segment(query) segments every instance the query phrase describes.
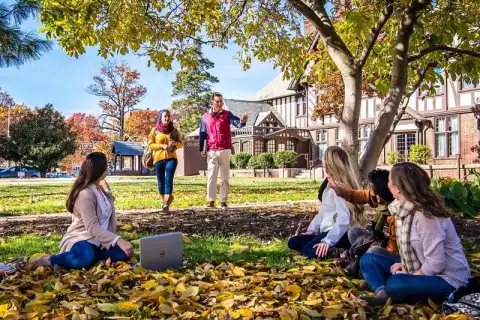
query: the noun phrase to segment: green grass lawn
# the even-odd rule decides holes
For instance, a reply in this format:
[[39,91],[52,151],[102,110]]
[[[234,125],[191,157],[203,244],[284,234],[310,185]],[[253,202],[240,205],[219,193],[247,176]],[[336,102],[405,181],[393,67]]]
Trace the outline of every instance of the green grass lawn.
[[[275,267],[289,267],[293,265],[293,256],[286,244],[286,240],[262,241],[254,237],[249,237],[241,236],[235,237],[207,236],[190,236],[184,243],[184,259],[187,267],[206,262],[214,263],[243,261],[248,262],[254,262],[260,260]],[[41,236],[31,234],[27,235],[5,238],[0,245],[0,261],[10,261],[19,257],[29,257],[35,254],[42,253],[54,254],[59,252],[58,245],[61,239],[60,235]],[[139,239],[145,234],[128,233],[122,231],[119,235],[132,242],[136,250],[137,258],[139,258]]]
[[[319,183],[312,179],[250,178],[231,178],[230,183],[229,203],[236,204],[296,200],[311,200],[316,198]],[[58,213],[65,211],[65,200],[70,188],[70,183],[47,184],[37,183],[30,184],[6,185],[0,186],[0,216],[31,214]],[[139,179],[139,181],[131,182],[118,181],[110,183],[116,199],[116,210],[142,209],[153,209],[161,207],[161,202],[158,197],[157,185],[155,179]],[[175,201],[172,207],[184,207],[204,205],[206,201],[206,177],[176,177],[174,188]]]

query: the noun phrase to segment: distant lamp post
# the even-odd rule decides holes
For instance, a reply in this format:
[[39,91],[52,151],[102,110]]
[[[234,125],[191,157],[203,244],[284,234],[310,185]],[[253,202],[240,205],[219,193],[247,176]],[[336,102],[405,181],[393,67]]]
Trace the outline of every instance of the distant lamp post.
[[480,99],[477,99],[475,103],[475,106],[471,108],[472,112],[473,112],[475,117],[477,120],[478,142],[477,140],[477,155],[479,159],[480,157]]

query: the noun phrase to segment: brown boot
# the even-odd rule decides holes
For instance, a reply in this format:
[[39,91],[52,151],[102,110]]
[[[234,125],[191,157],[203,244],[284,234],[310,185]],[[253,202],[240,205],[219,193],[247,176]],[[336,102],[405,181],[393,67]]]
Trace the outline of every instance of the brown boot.
[[165,211],[169,211],[169,206],[168,201],[163,201],[162,210]]
[[366,280],[361,280],[358,288],[361,291],[373,291],[369,284]]
[[174,196],[172,195],[171,194],[167,202],[167,204],[169,207],[174,200]]
[[207,207],[210,208],[215,208],[215,201],[210,201],[207,203]]

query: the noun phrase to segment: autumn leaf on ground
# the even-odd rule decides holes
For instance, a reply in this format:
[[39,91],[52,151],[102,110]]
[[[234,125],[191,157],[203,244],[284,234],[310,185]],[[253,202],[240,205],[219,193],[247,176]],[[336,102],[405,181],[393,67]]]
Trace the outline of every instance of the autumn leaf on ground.
[[124,231],[131,231],[133,229],[132,225],[128,224],[124,224],[126,225],[123,225],[120,229]]

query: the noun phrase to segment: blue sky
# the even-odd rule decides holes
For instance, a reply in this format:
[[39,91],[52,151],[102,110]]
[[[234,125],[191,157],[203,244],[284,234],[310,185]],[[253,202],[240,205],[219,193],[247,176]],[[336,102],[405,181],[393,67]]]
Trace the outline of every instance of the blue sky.
[[[77,59],[66,54],[61,47],[55,44],[53,50],[43,55],[40,60],[30,62],[18,68],[14,67],[0,69],[0,87],[10,93],[16,103],[24,103],[31,107],[40,107],[51,102],[55,108],[67,116],[75,112],[84,112],[98,115],[100,111],[98,104],[99,98],[89,94],[84,90],[93,82],[92,77],[98,74],[104,59],[97,55],[96,48],[88,48],[86,53]],[[222,92],[226,98],[244,99],[257,92],[279,73],[279,69],[274,70],[271,64],[253,61],[251,69],[243,72],[241,65],[233,58],[238,49],[232,45],[228,50],[204,48],[205,55],[215,63],[215,68],[210,71],[221,81],[212,89]],[[147,94],[138,106],[142,108],[158,109],[168,107],[173,99],[171,95],[171,83],[180,67],[176,63],[170,71],[157,71],[155,67],[147,67],[147,58],[128,55],[115,57],[116,62],[124,61],[141,73],[140,83],[147,88]],[[39,23],[35,21],[28,21],[22,25],[22,30],[35,30],[39,28]]]

